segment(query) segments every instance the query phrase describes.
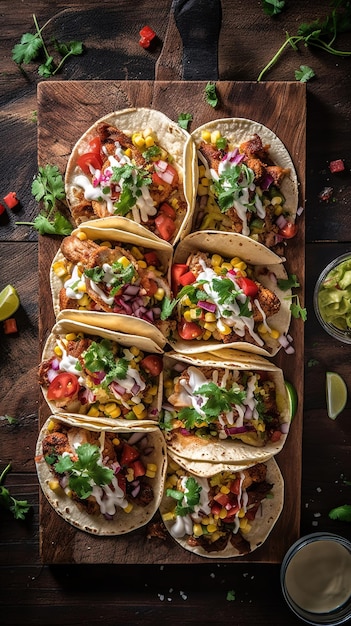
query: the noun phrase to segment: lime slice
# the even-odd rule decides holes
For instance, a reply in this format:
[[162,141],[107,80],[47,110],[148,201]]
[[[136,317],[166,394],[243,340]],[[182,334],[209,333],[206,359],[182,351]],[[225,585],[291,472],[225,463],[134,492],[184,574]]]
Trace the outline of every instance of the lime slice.
[[347,401],[348,393],[346,384],[342,377],[337,372],[326,372],[326,398],[328,415],[331,419],[335,419],[342,412],[346,405]]
[[9,284],[0,292],[0,321],[4,321],[13,315],[17,310],[20,304],[20,300],[18,294],[16,290],[13,286]]
[[298,398],[296,390],[292,383],[285,381],[285,386],[287,391],[288,397],[289,407],[290,417],[291,421],[292,421],[296,413],[298,402]]

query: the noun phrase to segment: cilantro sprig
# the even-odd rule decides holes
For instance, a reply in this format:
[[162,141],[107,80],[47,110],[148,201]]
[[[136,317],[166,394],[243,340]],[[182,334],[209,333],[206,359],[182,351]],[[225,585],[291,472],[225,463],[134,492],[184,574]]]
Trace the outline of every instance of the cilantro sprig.
[[103,339],[100,343],[94,342],[88,348],[82,355],[86,367],[91,373],[105,371],[105,376],[100,384],[104,387],[108,386],[113,380],[124,380],[127,374],[128,364],[127,360],[123,358],[117,358],[113,351],[111,343],[109,339]]
[[274,16],[280,14],[284,8],[285,6],[285,0],[262,0],[262,2],[264,13],[270,16]]
[[56,473],[63,474],[68,473],[69,477],[68,482],[68,486],[77,494],[80,499],[87,499],[92,493],[94,484],[100,486],[106,485],[110,484],[114,475],[113,470],[101,465],[101,454],[98,446],[87,443],[84,443],[77,448],[77,453],[78,459],[74,460],[68,455],[60,456],[58,462],[54,465]]
[[189,129],[188,128],[188,125],[192,122],[193,118],[192,114],[188,113],[180,113],[178,117],[178,125],[185,130]]
[[58,167],[49,164],[43,167],[39,167],[38,173],[32,183],[31,192],[37,202],[42,202],[43,208],[33,222],[16,222],[17,225],[27,225],[31,226],[43,235],[47,234],[52,235],[69,235],[73,229],[71,222],[64,216],[59,209],[60,203],[64,203],[66,197],[63,179]]
[[136,203],[137,199],[142,195],[141,187],[151,185],[152,180],[148,171],[140,167],[136,167],[135,165],[125,164],[119,167],[112,167],[112,173],[111,182],[118,182],[121,186],[121,193],[118,200],[114,203],[115,209],[115,214],[125,216]]
[[299,27],[296,35],[290,35],[286,32],[286,39],[272,58],[259,74],[257,81],[260,82],[265,74],[275,65],[285,50],[290,46],[296,51],[301,43],[306,47],[312,46],[323,50],[335,56],[340,56],[344,57],[351,56],[351,51],[345,51],[341,50],[336,47],[336,40],[339,33],[351,32],[351,7],[350,3],[346,3],[342,0],[337,0],[333,3],[335,8],[330,12],[325,19],[318,19],[308,23],[301,23]]
[[213,82],[208,82],[205,87],[205,92],[204,94],[205,100],[211,107],[215,108],[218,104],[218,99],[215,82],[214,84]]
[[[132,263],[128,264],[126,267],[118,261],[114,261],[111,266],[113,274],[113,278],[110,278],[109,282],[112,287],[110,293],[111,297],[117,294],[122,287],[132,282],[133,278],[135,277],[136,271]],[[102,282],[105,274],[104,268],[97,266],[97,267],[85,269],[84,274],[95,283]]]
[[44,56],[44,62],[38,66],[38,74],[44,78],[47,78],[56,74],[60,71],[67,60],[71,56],[76,56],[83,53],[83,43],[78,41],[61,42],[54,38],[51,41],[53,49],[58,53],[61,58],[57,63],[49,52],[47,44],[44,39],[43,32],[49,22],[47,22],[40,28],[35,14],[32,14],[36,32],[34,34],[30,33],[26,33],[22,35],[20,42],[15,45],[12,50],[12,60],[19,66],[40,60],[40,56]]
[[[297,319],[300,318],[305,322],[307,318],[307,309],[302,307],[300,303],[299,296],[296,294],[292,294],[289,298],[291,302],[290,309],[292,316]],[[283,291],[287,291],[288,289],[301,287],[296,274],[290,274],[287,279],[278,279],[277,282],[279,288]]]
[[194,428],[197,422],[205,423],[209,424],[216,420],[221,413],[226,413],[233,409],[234,405],[238,404],[242,405],[247,393],[238,386],[235,382],[230,390],[218,386],[212,382],[204,384],[193,392],[195,396],[199,395],[203,396],[207,399],[205,403],[201,408],[201,414],[192,407],[186,407],[180,410],[178,416],[180,420],[184,421],[185,427],[190,430]]
[[175,510],[176,515],[180,516],[184,516],[190,513],[194,512],[194,508],[200,501],[200,495],[202,488],[198,483],[194,477],[188,477],[185,483],[185,489],[183,492],[182,490],[168,489],[166,491],[166,495],[176,500],[177,504]]
[[15,519],[24,519],[29,510],[31,505],[29,504],[27,500],[19,500],[12,496],[10,492],[7,488],[2,485],[6,475],[11,469],[11,464],[8,464],[1,473],[0,478],[0,506],[10,511]]

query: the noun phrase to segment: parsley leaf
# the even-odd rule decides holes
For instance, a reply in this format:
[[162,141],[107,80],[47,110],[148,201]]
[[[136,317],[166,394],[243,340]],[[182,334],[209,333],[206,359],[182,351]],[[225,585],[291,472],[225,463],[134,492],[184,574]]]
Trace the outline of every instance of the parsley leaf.
[[285,6],[285,0],[262,0],[262,2],[264,13],[270,16],[279,15],[277,14],[281,13]]
[[295,71],[295,79],[301,82],[306,82],[315,76],[315,73],[311,67],[304,65],[300,65],[300,69]]
[[186,130],[188,129],[189,122],[190,123],[193,119],[193,118],[192,114],[188,113],[180,113],[178,119],[178,125],[182,128]]
[[338,520],[346,522],[351,522],[351,505],[346,504],[332,509],[329,513],[329,518],[334,520]]
[[113,470],[103,466],[100,464],[101,454],[98,446],[86,443],[79,446],[77,449],[78,460],[73,461],[69,455],[60,456],[58,461],[55,465],[55,471],[60,474],[69,473],[69,478],[68,485],[77,494],[79,498],[84,499],[88,498],[92,492],[94,484],[101,486],[110,484],[114,475]]
[[216,90],[216,86],[215,83],[210,82],[209,81],[205,87],[205,100],[208,104],[214,108],[217,106],[218,102],[218,98]]
[[12,496],[10,492],[6,487],[2,486],[2,483],[6,475],[11,468],[11,464],[8,464],[1,473],[0,478],[0,506],[10,511],[15,519],[24,519],[29,510],[31,505],[25,500],[18,500]]

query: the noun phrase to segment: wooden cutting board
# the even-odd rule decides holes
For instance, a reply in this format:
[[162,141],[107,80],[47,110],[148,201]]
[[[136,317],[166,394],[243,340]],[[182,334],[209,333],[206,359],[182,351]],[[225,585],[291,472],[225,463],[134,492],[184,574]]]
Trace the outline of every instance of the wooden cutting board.
[[[42,166],[48,164],[57,165],[63,174],[72,148],[86,129],[100,117],[115,110],[136,106],[150,107],[162,111],[175,121],[182,112],[193,114],[192,130],[210,120],[225,117],[245,117],[265,124],[281,139],[290,153],[295,166],[299,182],[300,206],[304,206],[305,191],[306,127],[306,90],[304,84],[295,82],[217,82],[216,87],[219,98],[219,105],[214,109],[204,101],[205,81],[172,82],[154,81],[51,81],[38,84],[38,163]],[[47,564],[62,563],[174,564],[203,563],[209,561],[184,550],[170,539],[148,538],[148,526],[125,536],[100,538],[79,531],[59,517],[41,494],[40,503],[40,544],[42,561]],[[289,546],[299,537],[300,521],[304,348],[304,330],[302,320],[292,319],[291,330],[294,341],[295,353],[287,356],[282,349],[274,360],[284,370],[285,378],[294,384],[299,396],[299,405],[284,450],[276,457],[285,480],[285,499],[282,513],[267,541],[250,555],[225,561],[264,562],[279,563]],[[39,243],[39,317],[40,352],[54,323],[49,282],[49,267],[62,238],[41,236]],[[288,273],[297,275],[301,286],[298,291],[301,305],[304,301],[305,251],[304,216],[299,218],[299,231],[297,236],[288,242],[286,266]],[[49,415],[48,407],[40,396],[39,417],[39,429]],[[224,562],[214,557],[212,561]]]

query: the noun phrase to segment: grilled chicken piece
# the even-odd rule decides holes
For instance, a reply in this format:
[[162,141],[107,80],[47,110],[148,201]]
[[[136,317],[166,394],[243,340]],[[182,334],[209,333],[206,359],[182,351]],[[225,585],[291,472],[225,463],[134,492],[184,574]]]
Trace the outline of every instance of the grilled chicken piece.
[[199,152],[203,155],[207,162],[209,167],[218,173],[219,165],[225,153],[225,152],[216,148],[211,144],[202,141],[199,147]]
[[77,237],[73,235],[69,235],[62,240],[61,247],[61,251],[65,258],[73,263],[77,263],[81,262],[86,268],[91,268],[101,266],[105,263],[111,264],[122,256],[126,256],[136,269],[137,267],[137,262],[131,253],[127,250],[119,246],[113,248],[109,248],[105,246],[101,246],[93,241],[89,240],[81,240]]
[[131,138],[117,128],[109,125],[101,121],[97,128],[97,131],[100,137],[102,145],[104,146],[109,154],[115,154],[115,143],[119,143],[123,149],[130,149],[132,156],[132,160],[138,165],[144,167],[148,164],[139,150],[133,143]]
[[254,157],[262,160],[266,163],[269,157],[268,155],[269,145],[264,146],[261,138],[258,134],[254,134],[249,140],[240,144],[239,149],[240,153],[245,154],[245,156],[249,158]]
[[254,483],[260,483],[264,481],[267,473],[267,469],[266,465],[262,463],[259,463],[247,469],[243,470],[245,477],[243,481],[242,488],[247,489]]

